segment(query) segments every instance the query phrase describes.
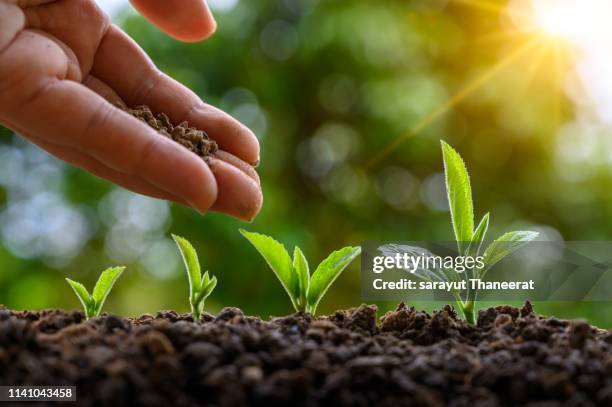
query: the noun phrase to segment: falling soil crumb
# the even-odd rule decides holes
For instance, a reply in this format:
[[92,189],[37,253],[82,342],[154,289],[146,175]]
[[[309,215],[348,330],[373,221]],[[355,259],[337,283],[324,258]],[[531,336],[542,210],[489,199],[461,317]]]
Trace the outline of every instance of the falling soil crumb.
[[530,303],[520,308],[502,306],[480,310],[477,326],[472,326],[457,318],[451,306],[430,314],[402,304],[394,311],[386,313],[378,324],[376,307],[366,305],[317,318],[299,313],[266,321],[245,315],[238,308],[225,308],[216,316],[204,313],[199,323],[194,323],[190,315],[166,311],[133,319],[106,315],[86,321],[80,311],[67,312],[54,310],[16,312],[0,307],[0,376],[4,385],[76,385],[79,406],[118,405],[143,406],[239,406],[244,405],[273,406],[371,406],[612,406],[612,332],[598,329],[583,321],[566,321],[536,315]]
[[164,136],[173,140],[199,156],[207,162],[217,152],[218,148],[217,143],[213,140],[211,140],[206,132],[189,126],[188,122],[184,121],[177,125],[173,125],[168,117],[165,113],[158,113],[156,116],[147,105],[143,105],[133,108],[127,108],[122,106],[118,106],[123,110],[135,117],[144,122]]

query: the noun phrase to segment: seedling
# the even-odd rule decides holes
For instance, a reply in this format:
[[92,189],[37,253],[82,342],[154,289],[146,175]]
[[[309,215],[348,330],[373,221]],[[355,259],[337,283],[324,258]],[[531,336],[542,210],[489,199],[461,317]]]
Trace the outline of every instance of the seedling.
[[361,247],[346,247],[333,252],[324,260],[320,263],[311,277],[307,260],[299,247],[294,248],[293,261],[283,245],[269,236],[240,229],[241,233],[259,252],[276,275],[289,296],[296,311],[309,313],[314,315],[320,301],[335,280],[341,273],[361,252]]
[[87,319],[94,317],[99,316],[102,308],[106,299],[113,287],[116,281],[126,268],[124,267],[111,267],[102,272],[95,285],[91,296],[84,285],[76,281],[66,278],[66,280],[72,288],[82,304]]
[[172,235],[181,253],[187,273],[190,291],[189,300],[194,321],[199,321],[204,305],[205,301],[213,291],[217,284],[217,280],[214,276],[210,279],[208,271],[202,275],[197,253],[195,249],[188,240],[176,235]]
[[[480,255],[484,238],[488,229],[490,214],[486,213],[474,229],[474,214],[470,181],[467,169],[461,156],[446,142],[441,141],[445,173],[446,189],[450,208],[451,220],[460,255],[476,257]],[[488,270],[495,264],[538,236],[538,232],[526,231],[512,231],[504,234],[489,245],[484,251],[483,258],[485,268],[469,270],[474,274],[464,272],[464,277],[478,278],[482,279]],[[455,293],[455,298],[466,319],[469,323],[474,324],[476,319],[476,290],[468,290],[465,301]]]
[[[468,322],[472,324],[476,322],[476,306],[477,290],[473,290],[467,282],[471,279],[483,279],[487,272],[498,262],[538,236],[538,232],[524,231],[507,232],[494,241],[483,251],[483,241],[488,229],[491,214],[486,213],[475,228],[472,197],[469,176],[464,161],[452,147],[443,141],[441,141],[445,172],[446,190],[450,209],[451,221],[455,236],[459,256],[465,257],[480,258],[482,264],[481,268],[474,267],[462,269],[417,267],[413,272],[416,277],[432,282],[458,282],[461,277],[465,280],[465,286],[470,288],[463,292],[453,291],[454,298]],[[425,249],[416,247],[394,244],[382,245],[379,250],[387,256],[392,256],[398,254],[406,254],[410,256],[433,255]]]

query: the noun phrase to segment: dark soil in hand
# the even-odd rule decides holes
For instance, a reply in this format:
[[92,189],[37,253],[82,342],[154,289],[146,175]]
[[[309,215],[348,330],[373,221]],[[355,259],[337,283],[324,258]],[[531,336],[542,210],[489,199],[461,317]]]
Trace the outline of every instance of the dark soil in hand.
[[148,106],[143,105],[133,108],[127,108],[120,106],[119,107],[133,116],[146,123],[162,135],[175,141],[201,157],[206,161],[217,152],[218,148],[216,142],[210,139],[206,132],[189,126],[188,122],[185,121],[175,126],[170,121],[167,115],[163,113],[154,114]]
[[298,314],[266,321],[245,315],[236,308],[225,308],[216,317],[205,314],[199,323],[193,323],[189,315],[179,315],[172,311],[133,319],[105,316],[85,321],[82,313],[52,310],[37,312],[14,312],[0,308],[0,376],[2,384],[77,385],[78,405],[181,406],[213,405],[368,406],[374,405],[393,406],[571,406],[612,406],[612,332],[599,330],[581,321],[572,322],[537,316],[528,302],[522,309],[505,306],[480,311],[477,327],[456,319],[453,309],[448,307],[431,315],[400,305],[396,311],[388,313],[377,323],[375,306],[364,306],[317,319]]

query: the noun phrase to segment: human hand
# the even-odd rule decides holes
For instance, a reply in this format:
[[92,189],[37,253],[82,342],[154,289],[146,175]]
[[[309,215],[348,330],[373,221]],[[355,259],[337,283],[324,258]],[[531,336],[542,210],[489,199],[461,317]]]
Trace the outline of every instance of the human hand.
[[[209,210],[224,212],[248,221],[258,213],[262,203],[262,193],[256,173],[247,163],[256,163],[259,159],[259,143],[250,130],[227,114],[203,102],[190,90],[158,70],[138,45],[110,21],[92,0],[0,0],[0,122],[59,158],[133,191],[158,198],[170,200],[192,207],[203,213]],[[132,0],[133,5],[151,22],[173,37],[185,41],[194,41],[206,38],[214,32],[215,22],[204,0]],[[114,102],[129,106],[148,105],[153,111],[166,113],[175,124],[187,120],[190,125],[206,131],[223,151],[207,165],[203,160],[175,142],[160,135],[147,125],[116,107]]]

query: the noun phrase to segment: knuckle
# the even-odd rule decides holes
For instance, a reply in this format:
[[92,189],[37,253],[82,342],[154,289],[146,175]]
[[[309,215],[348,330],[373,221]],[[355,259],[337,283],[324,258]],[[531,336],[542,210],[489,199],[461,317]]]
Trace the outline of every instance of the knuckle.
[[145,71],[141,77],[141,80],[135,85],[131,95],[128,100],[133,104],[138,104],[143,102],[147,100],[152,91],[162,82],[166,75],[153,66],[146,68]]
[[144,174],[149,172],[147,166],[151,159],[159,147],[160,138],[156,137],[150,137],[143,145],[139,153],[133,163],[128,170],[128,173],[132,175]]
[[198,98],[196,97],[194,102],[191,103],[185,113],[183,118],[179,122],[185,121],[190,122],[194,121],[194,117],[201,115],[206,108],[206,104]]
[[82,140],[82,145],[85,146],[92,151],[97,151],[102,150],[105,143],[104,138],[104,134],[100,134],[100,129],[106,128],[105,124],[112,120],[112,117],[115,113],[115,108],[106,102],[100,102],[89,118],[85,123],[82,131],[79,136]]

